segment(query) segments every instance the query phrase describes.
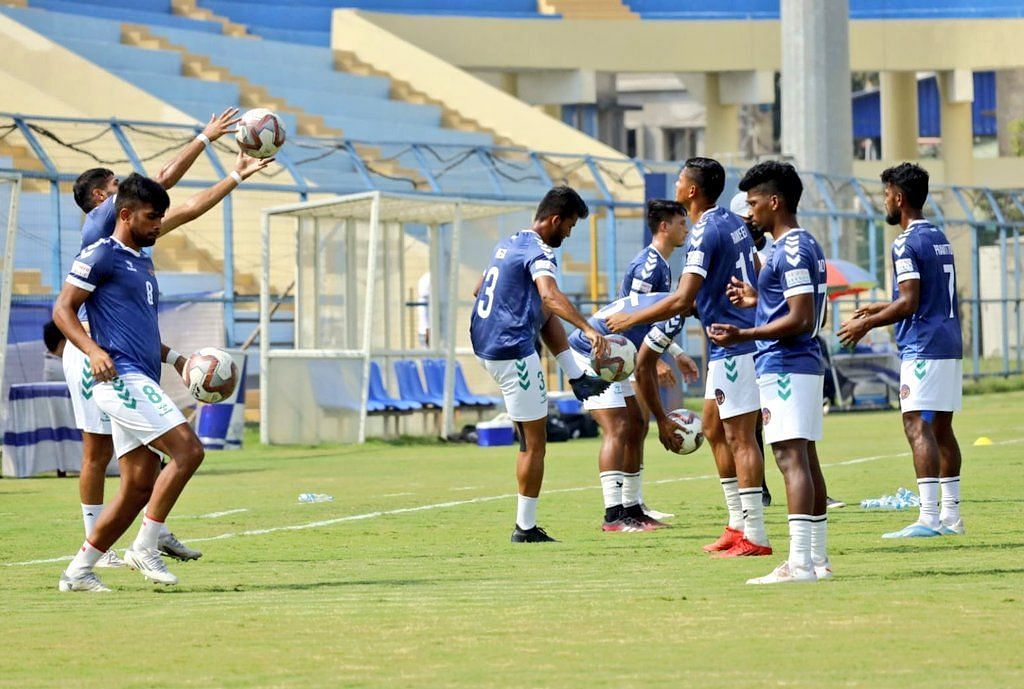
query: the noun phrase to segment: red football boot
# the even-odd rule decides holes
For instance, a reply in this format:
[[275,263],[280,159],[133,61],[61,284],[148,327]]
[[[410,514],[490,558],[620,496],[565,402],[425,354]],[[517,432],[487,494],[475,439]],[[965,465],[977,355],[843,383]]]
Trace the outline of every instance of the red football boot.
[[710,553],[730,550],[730,548],[743,537],[743,532],[727,526],[721,536],[714,542],[703,546],[703,551]]
[[722,558],[755,556],[764,556],[771,555],[773,551],[770,546],[764,546],[756,544],[748,540],[742,536],[732,547],[725,551],[717,553],[716,557]]

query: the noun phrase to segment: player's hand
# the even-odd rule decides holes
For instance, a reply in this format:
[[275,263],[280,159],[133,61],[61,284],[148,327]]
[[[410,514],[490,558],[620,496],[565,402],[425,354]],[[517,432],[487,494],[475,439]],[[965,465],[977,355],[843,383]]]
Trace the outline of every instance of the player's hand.
[[659,435],[659,439],[666,450],[677,453],[682,446],[683,442],[683,438],[676,433],[678,427],[666,416],[657,421]]
[[685,354],[679,354],[674,358],[682,374],[683,380],[688,383],[694,383],[699,377],[699,370],[697,365],[691,357]]
[[866,319],[862,317],[856,318],[843,322],[837,336],[844,347],[853,348],[871,329],[871,327]]
[[621,333],[630,329],[634,325],[631,321],[629,315],[621,312],[608,316],[605,320],[605,324],[611,333]]
[[231,107],[223,111],[220,115],[212,114],[210,119],[202,133],[212,142],[218,139],[225,134],[235,132],[237,123],[241,121],[241,118],[236,117],[239,112],[239,108]]
[[753,286],[740,280],[734,276],[731,279],[731,283],[726,289],[726,295],[730,302],[736,306],[742,308],[754,308],[757,304],[757,293]]
[[257,172],[263,170],[276,159],[272,157],[263,159],[254,158],[239,151],[236,158],[235,169],[244,180],[248,178]]
[[596,376],[592,376],[585,374],[569,381],[575,396],[581,402],[593,396],[602,394],[610,385],[610,383]]
[[860,307],[854,312],[853,317],[855,319],[865,318],[880,313],[889,304],[882,302],[877,302]]
[[104,350],[97,346],[87,353],[91,369],[94,377],[97,382],[108,382],[114,379],[118,374],[114,363],[109,355]]
[[673,387],[678,383],[671,367],[661,359],[658,359],[656,363],[656,373],[659,387]]
[[184,355],[179,355],[173,365],[176,371],[184,378],[184,370],[188,360]]
[[731,346],[744,340],[740,335],[740,330],[737,326],[729,324],[720,324],[716,323],[708,327],[706,330],[708,337],[716,344],[724,347]]
[[605,356],[608,351],[608,344],[604,336],[600,335],[597,331],[590,327],[583,331],[583,333],[590,343],[593,358],[599,358]]

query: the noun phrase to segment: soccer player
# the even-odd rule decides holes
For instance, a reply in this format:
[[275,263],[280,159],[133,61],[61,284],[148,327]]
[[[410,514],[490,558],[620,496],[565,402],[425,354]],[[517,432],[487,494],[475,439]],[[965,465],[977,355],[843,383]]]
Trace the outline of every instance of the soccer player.
[[757,307],[754,327],[740,327],[733,323],[715,322],[708,329],[709,338],[718,346],[727,347],[754,340],[757,346],[756,369],[766,442],[770,443],[785,481],[789,516],[790,546],[789,558],[768,575],[747,581],[751,584],[810,582],[831,577],[831,566],[826,553],[827,526],[825,485],[816,454],[808,444],[821,439],[824,368],[816,336],[824,315],[827,289],[825,259],[819,243],[797,223],[796,211],[804,187],[795,169],[789,164],[768,160],[749,169],[738,186],[747,193],[753,222],[771,234],[775,244],[768,261],[759,273],[757,289],[734,277],[728,292],[730,301],[742,307]]
[[[605,392],[585,400],[584,405],[602,428],[602,442],[598,460],[605,511],[602,530],[606,532],[633,532],[648,531],[668,525],[644,513],[639,494],[639,472],[643,459],[643,444],[647,429],[648,412],[640,403],[629,380],[613,383]],[[652,378],[655,391],[646,396],[645,402],[649,406],[651,397],[657,395],[657,373],[655,365],[683,327],[683,318],[676,317],[654,326],[639,325],[623,333],[638,349],[638,363],[649,351],[655,354],[643,358],[650,370],[636,370],[637,380],[641,375]],[[605,319],[615,313],[636,311],[667,297],[667,292],[640,294],[634,292],[605,306],[588,319],[588,324],[601,335],[608,334]],[[569,344],[577,365],[589,375],[596,374],[590,360],[592,351],[589,340],[578,330],[569,335]],[[680,352],[675,358],[686,380],[696,380],[699,371],[692,359]]]
[[[884,534],[883,538],[913,538],[966,533],[959,511],[961,452],[951,424],[954,412],[961,410],[962,382],[962,338],[957,299],[955,265],[951,244],[942,231],[923,217],[922,210],[928,194],[929,173],[915,164],[905,163],[882,172],[887,223],[904,228],[891,246],[894,274],[893,300],[889,303],[877,303],[858,309],[852,319],[843,323],[838,335],[843,345],[853,346],[873,328],[894,324],[901,359],[900,400],[904,430],[911,447],[920,495],[920,510],[918,521],[896,532]],[[935,412],[931,424],[922,417],[929,411]]]
[[[120,184],[116,202],[117,225],[113,234],[83,249],[75,260],[54,308],[54,319],[70,342],[87,355],[95,382],[91,391],[97,408],[110,419],[114,452],[120,461],[121,476],[119,493],[100,515],[87,539],[59,580],[60,591],[109,591],[92,570],[146,505],[142,528],[123,558],[126,564],[156,583],[177,584],[177,577],[169,572],[157,549],[160,528],[186,484],[204,458],[204,448],[180,411],[159,386],[161,362],[170,362],[181,374],[185,359],[161,342],[157,315],[159,292],[152,260],[141,250],[156,243],[170,199],[160,183],[133,173]],[[84,303],[88,312],[91,334],[85,330],[77,315]],[[171,458],[162,472],[156,450]]]
[[536,522],[537,503],[543,479],[548,405],[545,380],[535,343],[540,334],[570,380],[574,393],[582,400],[604,391],[609,383],[580,371],[570,352],[560,317],[581,329],[595,351],[603,354],[607,347],[604,339],[578,312],[559,289],[555,280],[556,262],[553,249],[561,246],[578,220],[588,217],[589,210],[582,198],[571,188],[560,185],[547,192],[536,210],[533,226],[499,242],[476,290],[470,328],[473,351],[501,389],[507,411],[517,428],[520,441],[517,462],[518,491],[516,524],[511,537],[511,542],[546,542],[555,541]]
[[[687,233],[685,209],[675,201],[656,199],[647,203],[646,214],[647,225],[652,235],[652,242],[637,254],[627,267],[618,295],[621,298],[636,294],[663,293],[671,291],[672,276],[669,260],[674,250],[684,245]],[[643,445],[647,435],[650,414],[638,397],[633,399],[638,405],[639,415],[630,423],[639,435],[631,444],[637,456],[626,463],[637,468],[626,471],[623,480],[625,493],[632,495],[635,483],[635,494],[644,515],[655,522],[673,517],[674,515],[647,507],[643,497]],[[676,383],[671,369],[661,358],[655,360],[658,374],[670,384]],[[683,355],[683,349],[673,341],[668,351],[672,357]],[[627,382],[622,387],[632,395],[631,383]],[[604,427],[603,439],[608,439],[607,431]]]
[[[613,331],[622,332],[638,323],[653,322],[673,316],[697,313],[705,327],[715,323],[728,323],[744,329],[754,325],[754,309],[735,306],[724,296],[733,279],[748,283],[755,278],[754,247],[743,220],[735,214],[716,205],[725,185],[725,170],[716,160],[697,157],[688,160],[680,172],[676,185],[676,199],[687,209],[692,225],[685,248],[686,259],[679,285],[672,296],[631,315],[620,313],[608,323]],[[754,363],[755,343],[745,340],[722,346],[713,341],[709,344],[703,422],[704,433],[711,446],[728,510],[729,522],[718,540],[704,546],[704,550],[725,557],[768,555],[772,554],[763,519],[763,457],[755,435],[760,406]],[[664,442],[665,424],[659,424]]]

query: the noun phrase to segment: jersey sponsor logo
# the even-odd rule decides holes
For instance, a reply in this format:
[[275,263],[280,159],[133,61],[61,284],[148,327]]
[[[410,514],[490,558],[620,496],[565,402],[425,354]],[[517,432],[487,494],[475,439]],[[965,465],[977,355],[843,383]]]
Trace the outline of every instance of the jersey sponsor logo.
[[910,259],[897,259],[895,263],[895,269],[897,274],[900,274],[914,272],[914,268],[913,263]]
[[631,283],[631,291],[639,293],[647,293],[651,292],[653,287],[652,284],[636,278],[634,278]]
[[800,268],[787,271],[785,274],[786,283],[788,288],[805,285],[809,285],[811,281],[810,275],[807,269]]
[[692,250],[687,254],[686,263],[687,266],[702,266],[704,259],[704,252],[701,250]]
[[91,266],[79,260],[75,260],[73,264],[70,272],[74,275],[84,279],[88,278],[91,272]]

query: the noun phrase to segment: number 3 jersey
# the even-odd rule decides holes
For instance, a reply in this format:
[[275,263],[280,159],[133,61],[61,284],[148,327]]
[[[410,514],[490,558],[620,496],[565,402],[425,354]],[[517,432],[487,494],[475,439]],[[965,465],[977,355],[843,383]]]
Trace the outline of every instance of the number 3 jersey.
[[141,373],[156,381],[160,379],[161,357],[161,344],[158,321],[158,288],[152,261],[148,256],[127,247],[111,236],[98,241],[82,250],[73,263],[65,282],[91,293],[84,304],[89,318],[92,339],[111,356],[119,374]]
[[758,376],[772,373],[825,374],[817,335],[824,313],[827,286],[825,258],[819,243],[805,230],[797,228],[784,233],[773,245],[767,262],[758,276],[758,302],[755,322],[758,327],[784,317],[789,313],[788,298],[802,294],[813,295],[815,322],[813,330],[796,336],[779,340],[757,340],[755,367]]
[[496,246],[490,263],[485,272],[472,312],[470,330],[472,346],[476,355],[484,360],[504,360],[521,359],[535,352],[536,339],[545,320],[540,296],[534,281],[541,277],[555,277],[557,263],[552,249],[533,230],[523,230],[502,241]]
[[963,349],[957,297],[954,258],[950,243],[942,231],[925,220],[915,220],[893,241],[892,254],[894,269],[893,300],[899,297],[899,283],[912,279],[920,280],[918,309],[913,315],[895,324],[896,341],[902,360],[961,359]]
[[[684,318],[677,316],[653,325],[643,324],[636,326],[622,333],[638,350],[644,342],[653,350],[659,354],[664,352],[683,329]],[[588,323],[601,335],[611,334],[604,320],[610,316],[620,312],[632,314],[659,302],[671,294],[666,292],[640,294],[634,293],[610,303],[595,313],[588,319]],[[591,342],[577,329],[568,338],[569,345],[574,350],[589,357],[591,352]]]

